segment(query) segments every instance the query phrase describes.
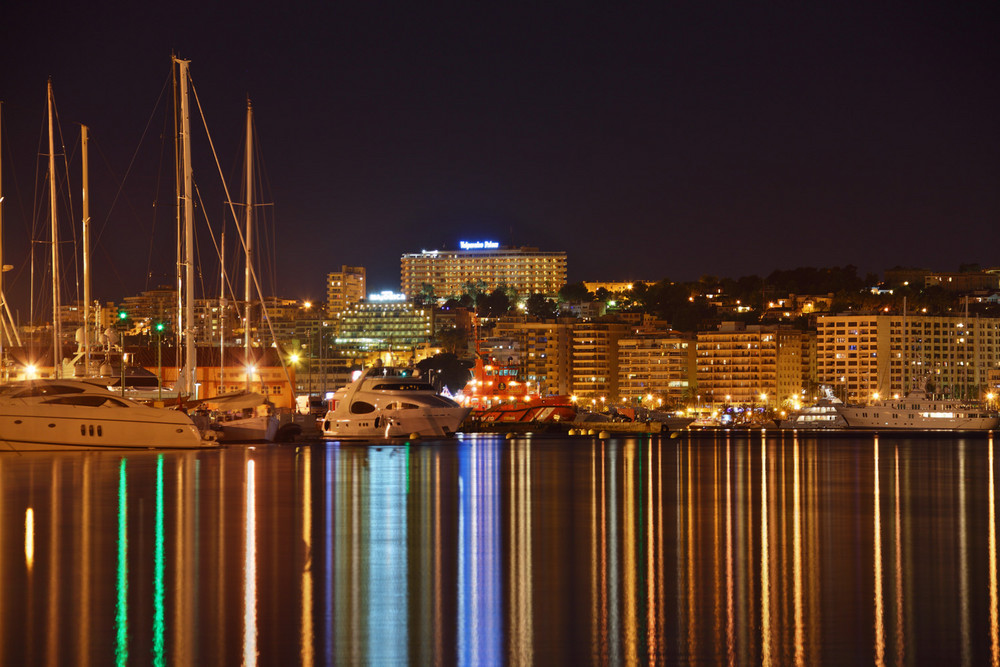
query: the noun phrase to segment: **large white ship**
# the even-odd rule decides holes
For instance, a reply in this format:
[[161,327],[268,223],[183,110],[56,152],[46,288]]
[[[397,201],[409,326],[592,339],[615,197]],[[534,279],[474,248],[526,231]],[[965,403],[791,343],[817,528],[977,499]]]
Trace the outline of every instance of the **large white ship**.
[[977,403],[970,403],[962,400],[934,398],[922,390],[914,390],[902,398],[864,406],[837,405],[836,409],[851,428],[878,429],[984,431],[995,429],[1000,421],[997,414]]

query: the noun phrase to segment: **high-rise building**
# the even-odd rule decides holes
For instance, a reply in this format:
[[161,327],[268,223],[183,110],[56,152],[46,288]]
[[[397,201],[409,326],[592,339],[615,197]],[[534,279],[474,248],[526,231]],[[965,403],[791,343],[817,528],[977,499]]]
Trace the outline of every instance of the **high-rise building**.
[[516,318],[502,318],[496,323],[495,334],[516,341],[519,352],[519,366],[521,377],[535,386],[539,394],[568,395],[572,389],[572,334],[574,318],[564,318],[559,320],[529,321],[524,316]]
[[606,401],[615,402],[619,396],[619,384],[618,345],[619,339],[630,331],[630,325],[621,322],[601,321],[584,321],[573,325],[572,360],[573,393],[577,396],[599,406]]
[[870,402],[876,392],[883,398],[902,395],[915,388],[924,388],[923,382],[929,380],[935,392],[954,397],[979,399],[1000,367],[1000,318],[888,314],[876,315],[849,314],[820,316],[817,322],[817,381],[832,387],[839,397],[854,402]]
[[567,256],[565,252],[542,252],[532,247],[508,248],[489,241],[471,243],[461,242],[459,250],[437,250],[403,255],[401,259],[401,291],[412,298],[433,289],[434,298],[460,297],[466,284],[483,281],[489,291],[502,285],[513,288],[520,296],[535,293],[555,295],[566,282],[567,268]]
[[697,395],[701,402],[710,404],[727,403],[747,405],[771,401],[775,405],[801,393],[808,362],[802,351],[808,348],[801,332],[785,326],[746,325],[741,322],[723,322],[716,331],[699,332],[697,346]]
[[623,403],[641,402],[649,395],[661,400],[665,406],[678,405],[687,400],[689,392],[696,387],[696,339],[676,331],[645,331],[626,335],[618,340],[619,372],[619,400]]
[[366,293],[366,271],[364,267],[343,265],[340,271],[329,273],[327,280],[327,313],[329,317],[333,317],[364,300]]

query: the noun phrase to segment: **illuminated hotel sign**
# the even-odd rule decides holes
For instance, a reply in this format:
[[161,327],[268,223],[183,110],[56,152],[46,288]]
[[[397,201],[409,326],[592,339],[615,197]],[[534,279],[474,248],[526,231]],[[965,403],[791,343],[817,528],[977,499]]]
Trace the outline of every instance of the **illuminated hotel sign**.
[[459,244],[461,250],[499,249],[499,243],[494,241],[478,241],[474,242],[460,241]]
[[394,293],[390,290],[384,290],[379,293],[370,293],[368,296],[368,302],[394,303],[399,302],[406,302],[408,299],[406,294]]

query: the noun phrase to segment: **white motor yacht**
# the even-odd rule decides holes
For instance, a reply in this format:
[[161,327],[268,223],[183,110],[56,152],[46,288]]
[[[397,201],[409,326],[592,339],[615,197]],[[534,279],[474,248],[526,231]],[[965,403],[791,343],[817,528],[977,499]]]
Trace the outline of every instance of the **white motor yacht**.
[[823,386],[824,395],[812,405],[803,408],[790,414],[788,418],[779,421],[779,427],[783,429],[808,430],[825,429],[841,429],[847,427],[847,423],[843,416],[838,412],[839,406],[843,405],[842,401],[835,397],[831,389]]
[[954,399],[934,398],[922,390],[913,390],[901,399],[896,399],[864,406],[837,405],[837,410],[851,428],[882,429],[984,431],[995,429],[1000,421],[997,414],[978,404]]
[[214,443],[204,440],[192,421],[186,414],[175,410],[147,406],[119,396],[102,386],[85,381],[64,379],[36,379],[11,384],[0,388],[0,451],[84,449],[169,448],[194,448],[211,447]]
[[416,375],[414,370],[375,366],[365,370],[349,385],[336,391],[322,425],[323,437],[330,439],[384,439],[414,435],[422,437],[448,437],[454,434],[471,411],[452,400],[438,394],[432,385]]

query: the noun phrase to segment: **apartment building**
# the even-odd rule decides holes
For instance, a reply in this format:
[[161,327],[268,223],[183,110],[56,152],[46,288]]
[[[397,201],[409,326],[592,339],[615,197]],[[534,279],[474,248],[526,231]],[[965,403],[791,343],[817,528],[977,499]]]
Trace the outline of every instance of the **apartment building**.
[[519,318],[502,318],[494,327],[494,334],[508,340],[516,342],[520,360],[519,366],[523,378],[537,386],[540,394],[569,395],[573,390],[572,370],[572,347],[574,318],[540,321],[529,321],[524,317]]
[[618,341],[618,355],[619,375],[618,386],[619,402],[632,403],[640,402],[651,396],[660,401],[664,406],[681,405],[696,388],[696,360],[697,340],[679,332],[667,330],[663,331],[648,331],[624,335]]
[[840,397],[852,402],[867,402],[877,393],[882,397],[903,395],[915,387],[922,387],[925,380],[930,381],[935,392],[954,397],[979,399],[1000,370],[1000,319],[956,316],[940,316],[887,314],[819,316],[817,323],[817,381],[832,387]]
[[723,322],[716,331],[699,332],[697,336],[697,391],[701,402],[710,404],[727,403],[749,405],[764,402],[779,402],[801,394],[809,360],[804,358],[803,349],[808,349],[808,343],[804,342],[802,333],[789,327],[756,325],[748,325],[738,322]]
[[333,317],[365,299],[366,293],[366,267],[341,265],[341,271],[329,273],[327,277],[327,313],[329,317]]
[[619,396],[619,369],[618,344],[620,339],[631,331],[631,326],[621,322],[597,321],[581,321],[572,326],[572,393],[584,401],[615,401]]

